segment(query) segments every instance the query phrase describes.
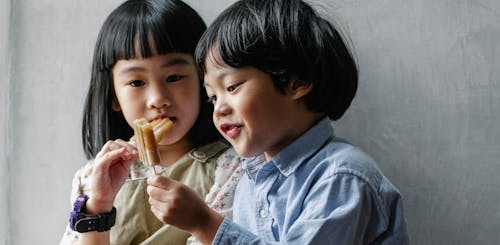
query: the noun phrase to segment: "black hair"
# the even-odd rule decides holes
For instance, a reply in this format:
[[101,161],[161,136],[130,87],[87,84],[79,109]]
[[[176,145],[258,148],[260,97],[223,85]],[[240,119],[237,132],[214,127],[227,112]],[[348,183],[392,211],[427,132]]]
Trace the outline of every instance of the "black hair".
[[350,105],[356,93],[358,77],[358,68],[353,56],[340,34],[329,21],[319,16],[310,5],[299,0],[241,0],[232,5],[220,14],[208,28],[198,44],[195,55],[198,66],[205,72],[205,59],[213,58],[215,62],[237,68],[248,66],[256,67],[270,76],[276,89],[282,93],[286,93],[286,88],[293,82],[292,86],[312,85],[312,89],[304,98],[305,103],[309,110],[324,113],[332,120],[336,120],[341,117]]
[[[118,60],[140,57],[145,58],[155,55],[150,45],[155,45],[158,55],[166,54],[175,52],[193,55],[198,41],[202,34],[206,29],[206,25],[196,11],[182,1],[176,0],[128,0],[116,8],[106,19],[101,28],[95,45],[89,90],[87,94],[83,112],[82,137],[84,151],[87,158],[92,159],[108,140],[127,139],[133,135],[133,130],[127,123],[121,111],[117,112],[112,109],[112,104],[115,99],[112,74],[112,68]],[[194,147],[202,145],[220,138],[211,119],[212,113],[212,107],[206,103],[207,96],[203,84],[200,71],[200,113],[188,136]],[[136,53],[134,47],[138,43],[140,54]],[[152,38],[153,44],[149,43],[148,38]]]

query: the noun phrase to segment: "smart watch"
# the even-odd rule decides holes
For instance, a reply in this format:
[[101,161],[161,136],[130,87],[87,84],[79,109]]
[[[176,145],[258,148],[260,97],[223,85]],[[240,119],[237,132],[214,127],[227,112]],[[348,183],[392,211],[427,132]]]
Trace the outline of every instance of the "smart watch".
[[80,233],[95,231],[101,232],[110,230],[111,227],[115,224],[116,214],[116,209],[114,206],[110,212],[101,214],[94,215],[86,214],[86,203],[89,197],[84,194],[80,194],[77,198],[73,206],[73,210],[70,215],[69,224],[71,229]]

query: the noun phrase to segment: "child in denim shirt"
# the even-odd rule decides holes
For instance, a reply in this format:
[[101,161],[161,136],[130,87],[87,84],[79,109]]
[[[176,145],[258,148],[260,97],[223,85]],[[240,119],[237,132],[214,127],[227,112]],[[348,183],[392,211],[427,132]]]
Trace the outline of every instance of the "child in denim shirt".
[[[182,212],[172,212],[185,196],[178,192],[178,196],[167,201],[158,199],[160,193],[172,189],[173,182],[157,176],[148,179],[148,191],[155,215],[165,222],[175,225],[190,232],[205,244],[262,244],[266,243],[299,244],[409,244],[401,195],[391,182],[384,176],[372,158],[362,151],[334,134],[331,121],[341,118],[353,99],[357,88],[358,70],[354,59],[339,33],[332,24],[317,14],[311,6],[299,0],[240,0],[217,17],[201,39],[196,51],[197,62],[205,73],[205,87],[210,101],[214,106],[213,122],[242,158],[243,175],[237,186],[233,206],[233,220],[225,219],[209,208],[195,208],[191,210],[206,220],[202,223],[191,223]],[[170,201],[169,209],[162,206]]]

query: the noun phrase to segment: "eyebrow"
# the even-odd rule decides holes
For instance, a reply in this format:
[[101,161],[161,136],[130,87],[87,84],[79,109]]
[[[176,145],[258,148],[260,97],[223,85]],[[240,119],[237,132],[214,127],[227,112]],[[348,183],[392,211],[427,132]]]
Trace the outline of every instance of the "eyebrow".
[[[233,74],[235,73],[229,69],[227,69],[221,68],[223,69],[218,69],[218,71],[216,75],[214,76],[216,80],[217,79],[224,79],[224,78]],[[206,79],[204,79],[203,86],[206,87],[210,87],[210,86],[206,81]]]
[[[172,59],[167,62],[163,63],[160,67],[162,68],[166,68],[178,65],[186,65],[190,64],[189,61],[183,58],[176,58]],[[147,70],[143,67],[137,66],[131,65],[133,66],[127,67],[119,72],[118,75],[122,75],[129,72],[136,72],[143,71]]]

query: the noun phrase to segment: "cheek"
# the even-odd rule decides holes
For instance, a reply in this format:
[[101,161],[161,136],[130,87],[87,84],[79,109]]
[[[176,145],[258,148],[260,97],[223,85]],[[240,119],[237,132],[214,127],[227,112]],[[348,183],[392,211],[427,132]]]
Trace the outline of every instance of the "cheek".
[[173,93],[176,97],[176,101],[179,106],[183,108],[183,112],[184,111],[196,118],[199,113],[200,109],[200,98],[198,85],[196,83],[196,86],[192,85],[183,87],[183,88]]
[[257,132],[267,134],[274,131],[278,128],[283,126],[280,121],[287,108],[284,104],[279,101],[273,99],[269,96],[260,96],[259,99],[248,101],[242,102],[240,105],[240,112],[244,116],[246,121],[253,129],[256,134]]
[[130,126],[132,125],[134,120],[143,116],[140,112],[140,111],[136,106],[135,104],[127,103],[123,103],[121,107],[121,112],[124,116],[126,120]]

